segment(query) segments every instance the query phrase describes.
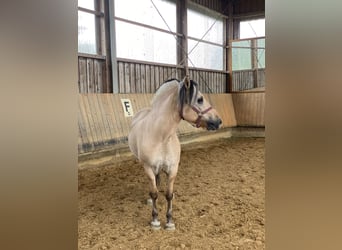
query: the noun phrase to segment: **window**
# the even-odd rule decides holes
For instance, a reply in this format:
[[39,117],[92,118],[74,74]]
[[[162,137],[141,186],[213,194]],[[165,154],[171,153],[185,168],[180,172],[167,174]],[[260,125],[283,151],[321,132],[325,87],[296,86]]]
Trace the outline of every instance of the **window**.
[[95,28],[95,16],[92,14],[80,11],[78,11],[78,52],[84,53],[95,54],[96,54],[96,40],[95,33],[96,35]]
[[257,67],[260,68],[265,68],[265,40],[263,37],[262,39],[258,39],[257,42],[256,47],[257,45]]
[[245,40],[247,41],[236,41],[232,43],[232,69],[233,71],[237,70],[241,70],[252,69],[251,45],[251,41],[249,40]]
[[[116,19],[115,23],[116,27],[116,40],[117,56],[123,58],[171,64],[176,64],[176,40],[173,33],[176,31],[176,5],[175,1],[167,0],[155,0],[153,1],[156,6],[158,11],[156,9],[150,0],[115,0],[115,15]],[[159,10],[165,21],[165,23],[159,14]]]
[[[243,70],[258,69],[265,68],[265,38],[261,38],[257,39],[251,39],[239,41],[232,41],[232,67],[233,71],[238,70]],[[252,54],[256,50],[256,55],[254,58]]]
[[78,52],[82,53],[95,54],[97,53],[96,35],[95,24],[95,14],[84,11],[84,9],[90,10],[90,12],[95,12],[94,0],[79,0],[78,2],[78,6],[81,7],[78,11]]
[[253,20],[241,21],[240,24],[240,39],[248,38],[261,37],[265,36],[265,20],[264,18],[262,19]]
[[195,67],[213,69],[219,70],[223,70],[224,66],[223,57],[224,50],[223,46],[224,42],[223,37],[223,19],[220,14],[213,11],[203,9],[196,6],[190,4],[187,12],[188,22],[188,45],[189,61],[187,65]]

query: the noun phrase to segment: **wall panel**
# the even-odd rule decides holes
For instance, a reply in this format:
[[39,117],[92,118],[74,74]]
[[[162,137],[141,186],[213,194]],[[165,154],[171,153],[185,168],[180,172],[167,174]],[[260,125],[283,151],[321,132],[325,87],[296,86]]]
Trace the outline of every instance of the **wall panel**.
[[[174,66],[156,64],[124,60],[125,61],[118,61],[119,93],[154,93],[163,82],[169,79],[174,78],[181,80],[180,78],[182,75],[181,69]],[[201,69],[193,69],[189,68],[190,78],[199,83],[200,89],[203,93],[226,93],[226,73],[218,71],[205,70]]]
[[[79,127],[78,150],[79,154],[98,151],[116,145],[127,144],[127,138],[132,117],[125,117],[121,102],[122,97],[130,99],[134,113],[145,107],[149,107],[154,94],[80,94],[79,97],[78,123]],[[207,98],[220,114],[223,121],[223,127],[232,127],[237,125],[234,111],[232,94],[211,94],[206,96]],[[182,121],[178,129],[178,134],[183,135],[200,132],[204,130],[196,128],[186,122]]]
[[235,113],[236,121],[238,126],[242,126],[265,127],[265,119],[264,115],[265,109],[265,92],[256,93],[248,92],[241,92],[239,93],[233,93],[232,96]]
[[104,58],[97,58],[93,57],[79,56],[78,59],[78,83],[79,93],[105,93],[109,91],[108,84],[106,78],[106,62]]
[[242,91],[251,89],[256,88],[265,87],[265,69],[258,69],[258,70],[254,72],[253,70],[247,70],[233,71],[232,74],[232,91]]

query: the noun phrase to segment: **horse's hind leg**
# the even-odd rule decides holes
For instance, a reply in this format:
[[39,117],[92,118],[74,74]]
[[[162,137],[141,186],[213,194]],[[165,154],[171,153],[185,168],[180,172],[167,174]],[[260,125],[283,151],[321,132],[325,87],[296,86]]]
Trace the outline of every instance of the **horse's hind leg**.
[[167,222],[165,228],[165,229],[170,230],[174,230],[175,228],[175,224],[173,223],[172,214],[172,209],[173,191],[173,187],[177,172],[176,171],[174,172],[169,174],[168,177],[168,185],[166,194],[167,206],[167,215],[166,213]]
[[150,193],[149,193],[152,200],[152,218],[151,225],[153,229],[160,229],[160,223],[158,219],[158,212],[157,208],[156,203],[158,196],[158,190],[156,184],[156,177],[153,172],[151,168],[149,166],[145,165],[144,167],[145,171],[149,178],[150,182]]

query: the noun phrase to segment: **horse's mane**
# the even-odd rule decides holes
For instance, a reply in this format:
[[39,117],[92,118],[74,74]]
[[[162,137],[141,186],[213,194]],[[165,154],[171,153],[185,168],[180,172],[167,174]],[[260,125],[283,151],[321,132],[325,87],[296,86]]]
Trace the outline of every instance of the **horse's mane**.
[[198,94],[198,85],[195,81],[191,80],[190,81],[190,86],[187,88],[183,83],[179,91],[179,100],[180,110],[182,110],[184,104],[188,104],[190,105],[192,104],[194,100],[194,96],[197,96]]
[[170,79],[166,81],[158,88],[151,102],[152,106],[159,105],[159,101],[164,101],[166,98],[172,94],[177,94],[175,100],[180,110],[182,110],[185,103],[186,104],[192,104],[194,98],[192,97],[197,96],[198,92],[198,85],[195,81],[191,80],[190,81],[190,86],[187,88],[184,83],[176,79]]
[[178,93],[179,85],[180,85],[180,81],[176,79],[170,79],[166,81],[157,89],[157,90],[151,102],[152,106],[159,102],[159,101],[163,100],[168,96],[172,94],[172,92]]

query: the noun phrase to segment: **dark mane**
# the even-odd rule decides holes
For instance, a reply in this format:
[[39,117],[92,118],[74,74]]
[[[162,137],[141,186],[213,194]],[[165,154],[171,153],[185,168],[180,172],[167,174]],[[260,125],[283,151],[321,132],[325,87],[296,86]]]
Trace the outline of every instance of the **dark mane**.
[[191,80],[190,81],[190,85],[188,89],[182,81],[181,85],[182,84],[180,89],[179,92],[179,101],[180,113],[183,109],[184,104],[191,104],[194,96],[197,96],[198,92],[198,85],[195,81]]
[[165,83],[162,84],[172,81],[176,80],[174,81],[181,82],[179,80],[175,78],[170,78],[172,79],[169,79],[163,82]]

